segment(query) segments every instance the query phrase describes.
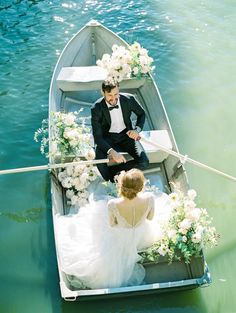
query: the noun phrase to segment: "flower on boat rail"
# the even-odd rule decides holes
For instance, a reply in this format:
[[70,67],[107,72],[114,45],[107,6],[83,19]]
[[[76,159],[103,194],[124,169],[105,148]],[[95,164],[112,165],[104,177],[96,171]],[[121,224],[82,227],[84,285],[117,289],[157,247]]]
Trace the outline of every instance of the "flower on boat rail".
[[[59,172],[58,177],[59,181],[60,181],[62,186],[65,190],[65,194],[67,199],[68,199],[67,203],[72,206],[77,205],[81,207],[82,206],[88,203],[89,194],[88,187],[92,181],[96,179],[98,175],[98,171],[96,167],[92,165],[87,165],[82,163],[68,166],[64,169]],[[80,158],[75,158],[73,161],[77,162],[81,160]]]
[[123,79],[127,79],[132,77],[141,78],[141,76],[145,75],[151,72],[155,68],[152,64],[154,59],[148,56],[148,50],[144,49],[138,42],[134,42],[133,44],[128,47],[128,49],[123,46],[113,45],[112,48],[112,54],[103,54],[102,59],[97,61],[97,65],[103,68],[107,71],[107,78],[106,80],[113,84],[117,82],[121,82]]
[[[79,117],[79,115],[81,111],[65,113],[63,112],[51,112],[51,136],[49,140],[48,135],[48,120],[43,120],[42,125],[35,133],[34,140],[38,142],[40,136],[41,138],[41,153],[47,157],[51,156],[53,158],[59,156],[64,161],[66,157],[73,157],[73,161],[77,162],[83,159],[88,160],[93,160],[95,157],[95,153],[91,143],[90,128],[85,125],[86,117]],[[96,167],[92,165],[78,164],[73,165],[73,164],[61,170],[58,174],[58,178],[62,186],[65,190],[65,195],[68,200],[68,204],[81,206],[87,203],[89,195],[87,189],[90,183],[96,179],[98,175],[98,171]],[[48,147],[50,141],[50,150],[48,153]]]
[[[80,117],[79,115],[82,110],[76,112],[71,112],[67,113],[61,112],[51,112],[51,122],[50,126],[51,130],[51,137],[49,138],[48,124],[48,120],[43,120],[42,127],[35,132],[34,139],[37,143],[39,141],[39,137],[41,137],[41,145],[40,149],[41,153],[48,157],[50,156],[54,158],[55,156],[59,155],[62,160],[67,156],[72,155],[77,156],[84,156],[88,159],[92,159],[95,157],[91,142],[90,128],[85,125],[86,117]],[[47,149],[50,141],[50,151]]]
[[195,190],[191,189],[185,194],[178,190],[170,194],[169,195],[169,203],[171,207],[171,211],[168,223],[162,226],[162,235],[156,243],[141,253],[143,263],[148,262],[158,262],[159,256],[166,256],[170,261],[183,259],[188,264],[191,260],[191,256],[200,256],[204,247],[210,246],[212,247],[217,245],[219,235],[216,231],[215,227],[212,226],[212,220],[209,216],[206,209],[200,208],[197,207],[195,201],[196,194]]

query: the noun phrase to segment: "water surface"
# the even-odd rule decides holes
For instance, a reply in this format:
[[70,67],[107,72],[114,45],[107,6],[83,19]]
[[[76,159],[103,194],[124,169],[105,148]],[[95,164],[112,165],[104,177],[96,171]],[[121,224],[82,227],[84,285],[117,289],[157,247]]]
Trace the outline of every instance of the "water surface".
[[[235,116],[236,112],[235,100],[236,44],[236,16],[235,3],[231,1],[162,1],[156,0],[140,1],[98,1],[94,0],[82,1],[74,1],[0,0],[0,169],[45,164],[45,159],[40,155],[38,146],[33,140],[34,133],[48,113],[48,93],[51,76],[58,57],[68,40],[89,20],[96,19],[131,43],[136,40],[149,50],[150,55],[155,59],[156,68],[154,77],[159,87],[181,153],[236,176],[235,156],[236,148],[234,137],[236,132]],[[207,207],[221,236],[218,247],[206,253],[208,262],[214,283],[208,288],[155,296],[137,297],[132,299],[103,301],[87,303],[65,303],[60,297],[52,226],[49,181],[47,172],[40,172],[0,176],[1,203],[0,208],[0,278],[0,313],[99,312],[195,312],[236,312],[235,284],[236,270],[236,242],[235,225],[236,215],[235,204],[236,200],[235,183],[187,164],[187,170],[191,186],[197,190],[200,203]]]

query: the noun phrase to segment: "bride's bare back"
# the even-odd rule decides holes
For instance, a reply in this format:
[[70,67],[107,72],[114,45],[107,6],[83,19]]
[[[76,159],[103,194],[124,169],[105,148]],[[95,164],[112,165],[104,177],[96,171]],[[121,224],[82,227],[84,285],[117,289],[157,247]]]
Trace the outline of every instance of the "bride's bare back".
[[154,201],[153,197],[149,194],[142,193],[137,196],[131,200],[124,198],[120,198],[111,200],[108,205],[109,210],[110,224],[112,226],[118,224],[117,217],[115,213],[114,208],[116,208],[119,214],[126,222],[129,226],[133,227],[139,224],[142,220],[146,218],[150,220],[153,218],[154,212]]

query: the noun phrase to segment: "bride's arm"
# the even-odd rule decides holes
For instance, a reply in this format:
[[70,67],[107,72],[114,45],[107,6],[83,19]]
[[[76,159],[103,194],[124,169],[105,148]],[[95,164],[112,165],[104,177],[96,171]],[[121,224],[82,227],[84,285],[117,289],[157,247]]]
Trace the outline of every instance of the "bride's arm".
[[117,220],[114,214],[113,206],[113,202],[111,201],[109,201],[108,204],[108,211],[109,225],[113,227],[113,226],[117,225]]
[[148,208],[149,206],[149,212],[147,216],[147,219],[152,220],[154,216],[154,208],[155,204],[154,197],[152,196],[150,196],[149,200],[148,198],[149,203]]

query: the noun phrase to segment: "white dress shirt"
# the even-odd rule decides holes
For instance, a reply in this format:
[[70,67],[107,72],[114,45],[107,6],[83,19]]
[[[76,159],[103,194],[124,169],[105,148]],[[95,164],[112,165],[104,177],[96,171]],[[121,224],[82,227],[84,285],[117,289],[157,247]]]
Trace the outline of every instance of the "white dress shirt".
[[[109,111],[111,119],[111,126],[109,130],[109,132],[115,133],[119,133],[126,128],[126,126],[124,122],[122,111],[120,103],[120,101],[118,98],[117,105],[120,107],[118,108],[114,108],[113,110]],[[108,107],[108,108],[113,106],[108,103],[106,103]]]

